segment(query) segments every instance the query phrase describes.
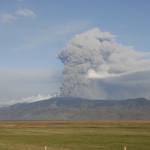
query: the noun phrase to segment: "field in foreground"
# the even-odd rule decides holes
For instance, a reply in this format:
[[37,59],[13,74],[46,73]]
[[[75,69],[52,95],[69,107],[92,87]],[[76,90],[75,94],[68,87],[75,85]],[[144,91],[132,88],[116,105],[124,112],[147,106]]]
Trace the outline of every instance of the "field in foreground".
[[108,121],[102,122],[104,121],[86,121],[82,122],[82,121],[73,122],[69,121],[70,122],[64,121],[33,121],[19,122],[15,121],[13,122],[0,122],[0,150],[44,150],[44,146],[46,145],[48,150],[123,150],[123,146],[126,145],[128,150],[150,150],[150,121],[133,121],[125,122],[111,121],[113,122]]

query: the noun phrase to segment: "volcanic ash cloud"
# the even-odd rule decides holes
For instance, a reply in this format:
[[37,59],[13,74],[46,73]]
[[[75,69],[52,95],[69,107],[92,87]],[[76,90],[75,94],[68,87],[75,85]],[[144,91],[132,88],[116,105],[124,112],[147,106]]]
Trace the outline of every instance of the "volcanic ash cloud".
[[[104,84],[100,83],[109,78],[116,78],[125,74],[130,74],[133,72],[143,71],[144,69],[149,70],[150,68],[150,60],[145,58],[150,56],[150,53],[136,51],[130,47],[126,47],[116,42],[115,36],[108,32],[103,32],[97,28],[93,29],[88,31],[77,35],[69,42],[59,55],[60,59],[64,65],[63,75],[64,79],[61,89],[61,96],[74,96],[94,99],[101,98],[108,98],[109,96]],[[98,81],[99,85],[98,86],[96,81]]]

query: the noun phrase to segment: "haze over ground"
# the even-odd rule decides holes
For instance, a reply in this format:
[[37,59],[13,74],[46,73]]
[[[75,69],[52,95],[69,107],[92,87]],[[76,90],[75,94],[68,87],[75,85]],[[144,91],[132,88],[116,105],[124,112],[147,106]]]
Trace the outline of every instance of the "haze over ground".
[[[28,101],[48,98],[54,93],[58,93],[63,81],[63,74],[62,76],[63,64],[58,60],[58,55],[62,49],[66,47],[67,43],[76,35],[96,28],[103,32],[110,32],[107,34],[116,36],[117,44],[121,44],[130,49],[134,49],[135,55],[128,55],[129,62],[127,66],[131,68],[126,69],[124,73],[129,71],[131,73],[116,77],[110,77],[106,70],[111,68],[105,65],[103,73],[97,75],[97,70],[87,70],[89,76],[99,77],[106,76],[110,78],[97,79],[93,81],[92,86],[88,88],[93,89],[95,93],[95,98],[99,97],[106,98],[149,97],[148,91],[150,87],[149,66],[149,52],[150,48],[149,41],[150,29],[149,31],[150,22],[149,18],[150,10],[150,4],[149,0],[138,1],[122,0],[95,0],[91,1],[83,0],[82,1],[78,0],[74,1],[66,0],[61,1],[57,0],[47,0],[43,1],[29,0],[0,0],[0,69],[0,104],[7,104],[17,102]],[[124,61],[121,60],[120,67],[124,67]],[[117,56],[116,60],[118,60],[125,54]],[[138,53],[141,53],[139,58],[134,56]],[[147,55],[142,56],[143,52],[147,52]],[[84,95],[93,98],[92,94],[88,95]],[[101,90],[97,92],[97,86]],[[146,64],[142,63],[146,61]],[[86,89],[84,93],[86,94]]]

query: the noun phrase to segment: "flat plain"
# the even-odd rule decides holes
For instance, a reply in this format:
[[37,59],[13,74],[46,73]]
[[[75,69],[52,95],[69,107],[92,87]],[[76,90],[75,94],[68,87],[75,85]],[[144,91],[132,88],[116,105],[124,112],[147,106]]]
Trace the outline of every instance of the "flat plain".
[[0,121],[0,150],[44,150],[45,145],[48,150],[124,150],[124,144],[127,148],[127,150],[150,150],[150,121]]

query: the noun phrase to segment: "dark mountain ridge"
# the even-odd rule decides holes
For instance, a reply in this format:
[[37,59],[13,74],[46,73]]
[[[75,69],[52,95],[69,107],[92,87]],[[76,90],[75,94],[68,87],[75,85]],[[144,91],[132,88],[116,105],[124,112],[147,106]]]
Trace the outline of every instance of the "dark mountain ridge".
[[20,103],[13,105],[5,107],[0,108],[0,120],[149,120],[150,118],[150,101],[146,99],[142,98],[123,100],[91,100],[75,97],[55,97],[50,99],[29,103]]

